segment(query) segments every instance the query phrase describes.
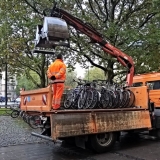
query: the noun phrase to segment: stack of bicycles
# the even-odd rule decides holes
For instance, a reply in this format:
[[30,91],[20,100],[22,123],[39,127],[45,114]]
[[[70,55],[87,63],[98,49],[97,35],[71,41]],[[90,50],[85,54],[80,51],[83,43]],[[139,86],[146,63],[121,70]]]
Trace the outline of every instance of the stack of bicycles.
[[20,110],[20,108],[11,108],[12,112],[11,110],[10,114],[12,118],[17,118],[19,117],[23,119],[25,123],[26,122],[31,128],[35,129],[40,128],[43,126],[42,123],[42,119],[40,115],[29,115],[24,111]]
[[115,84],[111,84],[107,82],[104,80],[95,80],[91,82],[79,80],[78,81],[74,80],[74,82],[77,82],[77,87],[69,91],[66,95],[66,97],[64,101],[64,108],[67,109],[98,109],[98,108],[102,109],[106,109],[125,108],[129,108],[133,107],[135,99],[135,96],[133,92],[126,88],[122,86]]

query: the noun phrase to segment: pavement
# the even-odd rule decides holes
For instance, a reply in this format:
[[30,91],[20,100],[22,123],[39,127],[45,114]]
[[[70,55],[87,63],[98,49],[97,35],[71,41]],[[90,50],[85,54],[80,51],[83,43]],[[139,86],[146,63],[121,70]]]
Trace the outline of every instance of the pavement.
[[5,147],[0,148],[0,159],[3,160],[36,160],[34,159],[43,160],[53,160],[51,159],[60,160],[69,160],[68,155],[62,154],[62,151],[56,151],[58,150],[55,145],[54,148],[52,148],[46,144],[42,143],[40,144],[32,144],[20,145]]
[[35,137],[31,135],[31,132],[40,132],[40,130],[36,130],[31,128],[19,118],[14,119],[9,116],[0,116],[0,160],[36,160],[34,159],[43,160],[160,160],[160,141],[151,138],[145,135],[138,136],[122,135],[121,137],[121,141],[116,143],[114,149],[108,152],[101,154],[97,154],[90,150],[85,150],[74,146],[68,145],[61,143],[55,143]]
[[[155,142],[150,142],[145,141],[138,143],[138,146],[134,144],[132,144],[129,146],[122,146],[122,148],[117,149],[113,149],[113,151],[100,154],[93,153],[92,151],[80,149],[80,148],[68,146],[68,147],[64,146],[61,144],[55,144],[46,142],[18,145],[11,145],[7,147],[1,147],[0,150],[0,159],[3,160],[36,160],[34,159],[43,160],[159,160],[160,155],[159,151],[160,147],[159,143]],[[119,144],[117,144],[118,146],[119,148]]]
[[22,119],[18,118],[12,118],[9,116],[0,116],[0,160],[35,160],[36,158],[39,160],[43,159],[44,160],[53,160],[51,159],[58,160],[67,160],[82,159],[86,158],[86,154],[85,157],[81,155],[81,149],[74,146],[70,147],[66,146],[61,143],[58,143],[54,144],[54,143],[31,135],[31,132],[35,132],[39,133],[42,131],[38,129],[33,129],[28,126]]
[[37,137],[31,136],[31,132],[40,132],[40,130],[36,130],[29,127],[23,120],[19,118],[14,118],[16,119],[9,117],[11,116],[0,116],[0,147],[3,147],[12,145],[16,145],[30,143],[34,143],[43,142],[45,141]]

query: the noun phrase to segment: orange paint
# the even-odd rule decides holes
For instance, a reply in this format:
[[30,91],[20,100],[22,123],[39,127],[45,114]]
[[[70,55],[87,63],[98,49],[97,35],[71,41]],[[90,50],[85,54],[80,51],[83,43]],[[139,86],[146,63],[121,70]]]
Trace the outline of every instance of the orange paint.
[[45,88],[34,90],[26,91],[22,91],[21,94],[21,110],[28,111],[41,111],[39,112],[46,111],[50,111],[51,109],[52,95],[52,91],[51,86]]
[[160,72],[156,72],[154,73],[150,73],[142,74],[134,76],[133,81],[133,85],[136,86],[147,86],[149,90],[149,97],[152,103],[153,101],[156,108],[160,108]]

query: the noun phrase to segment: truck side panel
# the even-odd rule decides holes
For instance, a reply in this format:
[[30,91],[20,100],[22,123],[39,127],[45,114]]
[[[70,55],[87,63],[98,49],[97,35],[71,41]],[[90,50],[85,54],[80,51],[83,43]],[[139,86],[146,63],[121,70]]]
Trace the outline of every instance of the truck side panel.
[[58,114],[60,113],[50,115],[51,121],[51,135],[54,140],[58,138],[73,136],[84,135],[89,134],[93,134],[107,132],[119,131],[135,129],[151,128],[150,116],[148,110],[139,110],[135,111],[126,111],[98,112],[82,113],[78,113]]
[[38,111],[40,112],[45,111],[49,111],[51,110],[52,94],[52,90],[50,86],[48,87],[39,89],[28,91],[22,91],[21,94],[21,110],[28,111]]
[[[29,91],[22,91],[21,94],[21,110],[28,111],[37,111],[42,112],[49,111],[51,110],[52,96],[53,95],[51,86],[45,88]],[[144,109],[148,109],[148,94],[146,85],[141,87],[131,87],[127,89],[131,90],[134,93],[135,97],[134,105],[135,107],[139,107]],[[64,97],[65,99],[65,94],[64,94],[61,101],[61,105],[63,105]]]
[[148,95],[147,86],[142,86],[140,87],[130,87],[129,90],[130,90],[134,93],[135,97],[134,106],[146,109],[148,109]]

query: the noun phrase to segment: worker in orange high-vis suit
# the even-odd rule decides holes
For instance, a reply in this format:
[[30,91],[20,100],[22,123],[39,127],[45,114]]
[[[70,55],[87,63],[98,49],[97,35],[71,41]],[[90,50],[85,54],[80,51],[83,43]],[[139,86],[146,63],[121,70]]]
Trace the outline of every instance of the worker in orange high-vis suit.
[[64,84],[66,77],[66,66],[63,61],[63,57],[60,53],[59,55],[58,53],[57,58],[48,68],[47,73],[48,78],[51,80],[53,93],[52,108],[55,110],[60,109],[61,98],[63,94],[64,88]]

